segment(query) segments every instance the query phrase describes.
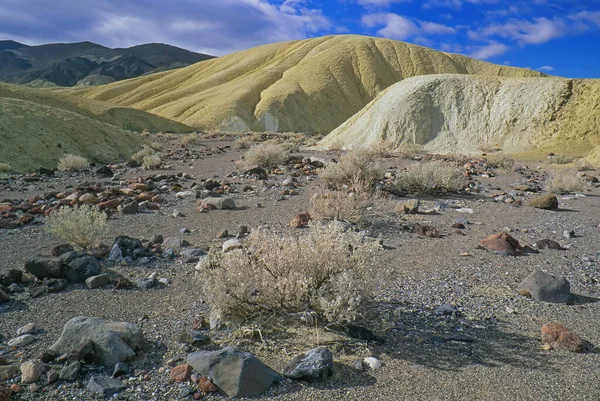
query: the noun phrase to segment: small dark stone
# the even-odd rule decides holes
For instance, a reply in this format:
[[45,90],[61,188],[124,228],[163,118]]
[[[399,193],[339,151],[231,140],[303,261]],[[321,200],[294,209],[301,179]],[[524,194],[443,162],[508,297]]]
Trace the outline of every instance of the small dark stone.
[[124,362],[120,362],[115,365],[115,366],[112,377],[117,377],[121,376],[126,375],[128,374],[130,370],[129,366],[125,363]]
[[330,350],[325,347],[318,347],[297,356],[284,368],[283,374],[293,379],[299,379],[311,381],[323,381],[333,373],[333,355]]
[[97,176],[106,178],[111,177],[114,175],[113,171],[107,166],[102,166],[95,171],[95,173]]
[[74,251],[73,245],[67,244],[56,245],[52,250],[52,256],[57,257],[62,255],[68,252],[70,252]]
[[62,291],[66,288],[68,283],[67,280],[63,279],[48,278],[43,281],[43,287],[50,293],[57,293]]
[[109,397],[113,395],[121,392],[127,388],[127,385],[118,380],[104,376],[93,376],[89,381],[87,385],[87,389],[92,393],[99,394],[105,397]]
[[42,167],[41,166],[38,170],[38,171],[40,175],[49,176],[49,177],[54,176],[54,172],[55,173],[53,170]]
[[75,361],[66,366],[62,368],[59,374],[59,378],[62,380],[67,381],[75,381],[78,375],[81,368],[81,364],[79,361]]
[[546,249],[563,250],[563,248],[558,242],[548,239],[544,239],[537,241],[535,244],[538,249]]

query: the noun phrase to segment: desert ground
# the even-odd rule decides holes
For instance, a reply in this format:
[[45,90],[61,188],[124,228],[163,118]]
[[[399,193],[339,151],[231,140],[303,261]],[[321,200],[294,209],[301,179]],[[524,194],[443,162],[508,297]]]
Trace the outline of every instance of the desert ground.
[[[134,283],[131,288],[121,288],[113,282],[90,290],[85,283],[71,284],[58,293],[36,292],[40,280],[29,277],[6,291],[10,299],[0,305],[0,365],[19,365],[34,358],[57,341],[66,322],[79,315],[133,323],[141,329],[148,345],[127,362],[130,370],[117,378],[128,387],[114,398],[121,400],[151,400],[226,399],[220,392],[201,394],[193,380],[174,381],[170,372],[196,350],[215,350],[227,345],[249,351],[280,374],[296,354],[325,345],[333,354],[333,374],[321,381],[283,379],[253,399],[276,400],[596,400],[600,399],[600,357],[595,347],[600,341],[597,321],[600,316],[600,272],[598,268],[599,190],[593,182],[574,193],[558,194],[559,209],[545,210],[528,205],[532,199],[548,193],[544,188],[550,176],[565,169],[542,154],[503,168],[489,166],[481,157],[454,157],[376,152],[371,157],[389,177],[401,175],[408,166],[437,159],[462,170],[474,168],[465,182],[472,190],[428,195],[390,193],[382,179],[380,190],[369,194],[364,219],[358,224],[344,224],[349,228],[381,242],[372,279],[377,283],[371,300],[361,306],[360,317],[355,323],[374,335],[358,338],[324,322],[289,321],[269,312],[242,322],[240,327],[210,329],[210,307],[201,288],[211,271],[197,267],[197,259],[189,263],[177,251],[172,260],[159,252],[142,261],[115,263],[106,257],[117,236],[124,235],[148,242],[158,235],[186,240],[192,248],[218,249],[246,225],[250,232],[266,226],[283,236],[301,236],[311,228],[290,228],[292,218],[309,210],[314,194],[325,190],[320,167],[294,168],[306,157],[328,166],[341,158],[342,150],[322,151],[304,147],[289,153],[297,159],[268,170],[266,180],[246,173],[238,163],[246,151],[235,148],[236,138],[202,136],[194,143],[182,146],[180,135],[152,136],[161,146],[162,166],[150,170],[118,164],[109,166],[118,178],[96,176],[94,167],[80,172],[58,172],[52,177],[26,174],[0,176],[0,202],[21,200],[51,192],[70,193],[79,188],[131,187],[150,178],[168,182],[166,188],[155,190],[161,197],[157,210],[140,210],[135,214],[111,213],[101,242],[107,246],[97,257],[102,268]],[[27,260],[37,255],[48,255],[64,241],[46,232],[43,214],[15,228],[0,228],[0,277],[12,269],[24,270]],[[3,383],[19,385],[11,400],[87,400],[103,398],[88,391],[85,385],[93,375],[112,375],[112,369],[84,362],[74,380],[49,382],[46,371],[36,384],[22,384],[19,372]],[[573,297],[569,304],[540,302],[520,294],[517,287],[530,273],[538,270],[568,279]],[[560,323],[587,342],[584,352],[571,352],[544,345],[539,337],[542,324]],[[222,190],[235,201],[235,210],[198,210],[196,196],[177,198],[176,193],[210,188]],[[532,252],[518,252],[517,257],[483,248],[480,240],[504,231]],[[20,327],[34,322],[34,341],[20,348],[7,345]],[[189,345],[180,335],[193,329],[210,338],[208,345]],[[399,213],[396,207],[411,199],[420,199],[419,212],[412,214]],[[434,227],[439,235],[429,236],[412,230],[415,225]],[[559,243],[561,250],[532,246],[546,239]],[[370,356],[383,364],[375,370],[359,362]],[[46,363],[45,369],[60,371],[67,363],[55,360]],[[139,283],[153,274],[153,288],[141,289]],[[588,178],[598,174],[588,169]]]

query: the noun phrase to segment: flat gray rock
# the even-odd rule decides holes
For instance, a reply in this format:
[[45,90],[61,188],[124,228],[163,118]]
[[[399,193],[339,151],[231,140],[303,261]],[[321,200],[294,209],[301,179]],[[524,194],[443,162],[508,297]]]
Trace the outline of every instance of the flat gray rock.
[[559,277],[539,271],[535,271],[528,276],[519,284],[518,289],[520,294],[531,297],[538,302],[563,303],[570,303],[572,300],[570,289],[570,283],[563,277]]
[[283,374],[292,379],[314,381],[323,381],[333,373],[333,355],[330,350],[325,347],[318,347],[295,357],[285,368]]
[[87,386],[87,390],[93,393],[99,394],[105,397],[109,397],[113,395],[121,392],[127,388],[127,385],[118,380],[109,377],[103,376],[95,376],[89,379]]
[[187,363],[192,366],[199,375],[212,378],[214,384],[224,393],[230,397],[248,397],[260,394],[270,388],[272,384],[281,380],[280,375],[267,366],[252,354],[235,348],[228,347],[221,350],[215,351],[200,351],[189,354],[187,358]]

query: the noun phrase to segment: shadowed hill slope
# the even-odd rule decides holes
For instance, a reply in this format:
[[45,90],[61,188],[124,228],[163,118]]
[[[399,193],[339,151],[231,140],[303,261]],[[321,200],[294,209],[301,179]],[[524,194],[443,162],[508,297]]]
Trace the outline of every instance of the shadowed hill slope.
[[382,93],[374,100],[323,139],[320,144],[329,147],[360,148],[383,142],[392,150],[408,144],[424,145],[425,150],[438,153],[458,152],[462,153],[477,152],[480,148],[496,146],[507,152],[519,152],[541,148],[563,150],[576,146],[583,147],[600,144],[600,80],[577,80],[553,78],[499,78],[457,75],[437,75],[410,78],[394,85]]
[[450,73],[496,76],[539,77],[544,74],[528,70],[495,65],[455,54],[443,53],[419,46],[391,40],[352,35],[317,38],[266,45],[206,61],[175,71],[155,74],[94,88],[68,90],[80,96],[114,103],[150,112],[173,119],[203,130],[244,131],[291,131],[311,133],[328,133],[362,108],[383,90],[402,79],[418,75]]

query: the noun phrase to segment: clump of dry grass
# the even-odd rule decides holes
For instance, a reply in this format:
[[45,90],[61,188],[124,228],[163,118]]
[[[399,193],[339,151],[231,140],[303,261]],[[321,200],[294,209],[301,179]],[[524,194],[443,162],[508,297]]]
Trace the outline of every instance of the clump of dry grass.
[[253,143],[252,139],[248,136],[243,136],[235,140],[234,144],[234,148],[238,149],[239,150],[245,150],[249,149],[252,145]]
[[507,155],[503,154],[497,154],[495,155],[487,156],[486,159],[489,165],[502,170],[510,171],[515,163],[514,159]]
[[416,163],[409,166],[406,171],[402,172],[397,176],[395,184],[401,190],[409,193],[422,194],[429,194],[457,192],[464,188],[465,182],[462,170],[458,167],[449,165],[440,161],[430,161],[432,162]]
[[545,188],[548,192],[561,194],[581,192],[586,191],[587,185],[583,179],[577,176],[575,171],[570,170],[566,170],[564,171],[557,171],[552,173],[547,180],[545,184]]
[[287,158],[287,152],[284,147],[278,144],[260,144],[251,147],[245,154],[242,165],[247,168],[255,166],[264,167],[269,167],[276,166],[284,162]]
[[104,233],[106,228],[107,216],[95,206],[91,205],[83,205],[75,208],[65,207],[53,212],[47,217],[46,222],[45,230],[49,233],[71,244],[79,246],[84,250],[88,249],[98,243]]
[[145,168],[149,170],[157,168],[162,164],[162,160],[159,155],[155,154],[151,154],[143,157],[142,164]]
[[142,163],[145,157],[151,155],[155,154],[155,150],[151,147],[147,145],[145,145],[142,150],[139,151],[132,155],[132,160],[133,160],[139,163]]
[[90,165],[89,161],[84,157],[71,154],[67,154],[59,160],[58,167],[59,170],[63,170],[78,171],[88,169]]
[[549,163],[552,164],[562,165],[572,163],[575,159],[574,157],[570,157],[565,155],[562,155],[558,154],[560,155],[549,156],[548,159]]
[[195,132],[184,136],[181,143],[184,145],[193,145],[198,143],[199,137],[198,133],[196,133]]
[[224,314],[234,314],[248,317],[263,311],[275,311],[279,313],[313,312],[326,321],[340,323],[353,321],[359,316],[363,303],[372,297],[375,278],[380,276],[373,266],[380,248],[377,241],[366,238],[360,233],[346,232],[335,222],[327,225],[321,224],[312,225],[309,231],[299,237],[287,236],[264,230],[256,230],[249,236],[245,249],[215,254],[205,268],[210,270],[203,277],[203,292],[210,308]]
[[8,163],[0,163],[0,173],[8,173],[12,171],[14,171],[13,170],[12,166]]
[[373,191],[376,187],[377,182],[383,177],[383,171],[378,165],[371,160],[371,153],[364,151],[353,151],[341,157],[339,162],[328,166],[321,172],[320,176],[325,182],[329,188],[341,190],[345,187],[353,188],[359,192],[366,192]]
[[365,220],[365,212],[370,203],[369,197],[365,194],[350,193],[346,193],[342,191],[327,191],[325,192],[316,193],[311,197],[309,211],[310,216],[316,221],[343,220],[355,224],[362,224]]

